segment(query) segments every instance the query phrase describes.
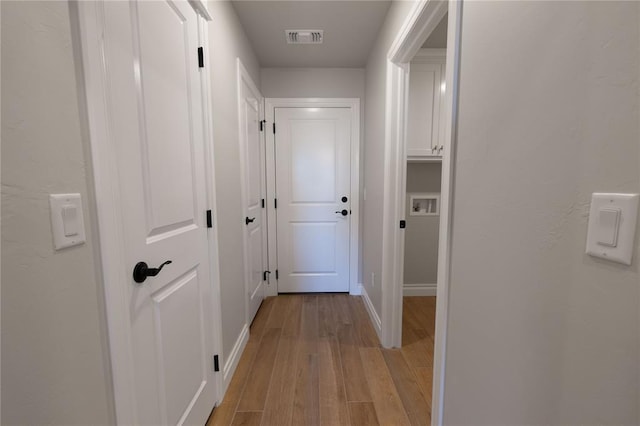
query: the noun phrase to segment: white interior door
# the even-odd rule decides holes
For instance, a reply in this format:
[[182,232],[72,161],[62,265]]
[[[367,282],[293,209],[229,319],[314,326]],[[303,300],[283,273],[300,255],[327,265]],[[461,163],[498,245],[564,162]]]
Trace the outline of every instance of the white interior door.
[[[132,372],[130,382],[134,390],[134,410],[137,424],[204,424],[216,400],[212,357],[214,353],[211,286],[205,217],[207,189],[205,177],[202,92],[197,59],[198,38],[197,15],[187,1],[169,1],[158,2],[139,1],[123,2],[105,1],[98,9],[103,15],[104,79],[107,87],[108,137],[116,149],[117,175],[119,179],[124,239],[122,255],[127,266],[125,289],[128,318],[121,320],[130,337]],[[133,281],[132,272],[140,261],[153,268],[171,260],[156,276],[150,276],[140,283]]]
[[264,100],[240,63],[238,63],[240,140],[242,160],[243,198],[245,217],[243,218],[245,226],[244,240],[245,260],[245,278],[247,294],[247,323],[250,324],[254,318],[260,305],[265,297],[266,276],[267,253],[266,216],[265,201],[266,194],[265,163],[264,158],[265,152],[260,129],[261,111]]
[[351,110],[347,108],[275,108],[276,132],[275,136],[276,166],[277,217],[278,283],[278,292],[349,292],[350,243],[349,236],[351,218],[350,203],[350,186]]

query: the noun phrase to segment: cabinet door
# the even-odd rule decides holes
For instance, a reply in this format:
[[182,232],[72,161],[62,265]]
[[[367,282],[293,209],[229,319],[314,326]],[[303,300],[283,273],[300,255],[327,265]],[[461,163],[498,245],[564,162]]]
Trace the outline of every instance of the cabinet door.
[[444,149],[446,133],[447,122],[446,118],[445,97],[446,89],[446,64],[441,64],[441,78],[440,83],[437,90],[439,94],[440,100],[439,118],[438,121],[439,135],[437,139],[433,142],[437,147],[437,155],[441,156]]
[[437,148],[440,140],[439,127],[441,104],[441,94],[442,64],[428,63],[412,63],[410,70],[408,125],[408,132],[407,156],[431,156],[438,155]]

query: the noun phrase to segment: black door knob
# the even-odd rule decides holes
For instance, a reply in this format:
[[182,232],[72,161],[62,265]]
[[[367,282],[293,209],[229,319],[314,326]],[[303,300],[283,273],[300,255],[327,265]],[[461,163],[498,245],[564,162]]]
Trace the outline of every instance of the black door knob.
[[164,266],[173,263],[169,260],[160,265],[158,268],[149,268],[146,262],[138,262],[135,266],[133,272],[133,277],[135,282],[140,283],[144,282],[148,276],[156,276],[164,267]]
[[343,196],[341,199],[342,202],[345,203],[349,200],[348,199],[346,196]]
[[248,225],[248,224],[253,222],[255,221],[255,217],[253,218],[246,217],[245,220],[245,224]]
[[340,211],[336,211],[335,213],[338,213],[342,215],[343,216],[347,216],[349,214],[348,210],[344,209]]

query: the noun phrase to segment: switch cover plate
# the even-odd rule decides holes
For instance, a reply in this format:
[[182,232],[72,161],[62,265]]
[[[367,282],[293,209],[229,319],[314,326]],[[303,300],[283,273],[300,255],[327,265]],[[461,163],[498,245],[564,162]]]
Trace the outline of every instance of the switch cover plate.
[[592,256],[601,258],[631,266],[636,228],[639,198],[639,194],[597,193],[593,193],[592,198],[589,217],[586,253]]
[[81,244],[86,241],[83,217],[81,194],[75,193],[73,194],[50,194],[50,204],[52,228],[53,232],[54,246],[56,250]]

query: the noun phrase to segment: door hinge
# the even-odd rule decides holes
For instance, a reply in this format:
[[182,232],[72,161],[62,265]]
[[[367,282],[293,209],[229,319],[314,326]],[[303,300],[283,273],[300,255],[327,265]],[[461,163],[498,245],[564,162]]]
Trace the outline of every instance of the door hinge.
[[218,355],[214,355],[213,360],[214,372],[218,372],[220,371],[219,366],[219,357]]
[[260,130],[261,132],[264,131],[264,128],[266,124],[266,120],[261,120],[259,123]]
[[206,220],[207,228],[212,228],[212,212],[211,210],[207,210],[206,213]]
[[400,220],[400,229],[405,229],[406,227],[406,221],[404,220]]
[[276,124],[274,121],[273,126],[273,134],[276,134]]
[[198,47],[198,64],[199,68],[204,68],[204,52],[203,47]]
[[275,198],[274,201],[274,208],[278,209],[277,208],[277,198]]
[[261,199],[261,207],[264,208],[265,208],[265,199]]
[[267,281],[268,278],[268,274],[272,273],[270,272],[272,271],[263,271],[263,281]]
[[275,275],[277,281],[279,278],[279,273],[278,269],[275,270]]

